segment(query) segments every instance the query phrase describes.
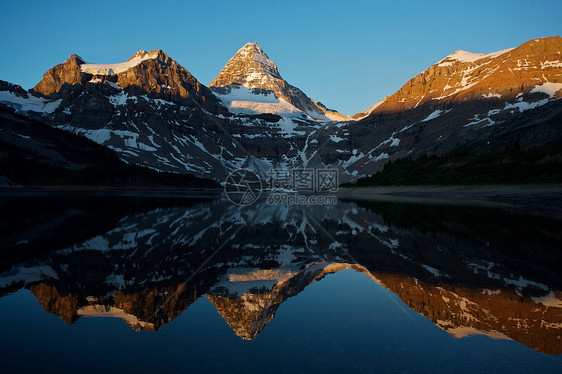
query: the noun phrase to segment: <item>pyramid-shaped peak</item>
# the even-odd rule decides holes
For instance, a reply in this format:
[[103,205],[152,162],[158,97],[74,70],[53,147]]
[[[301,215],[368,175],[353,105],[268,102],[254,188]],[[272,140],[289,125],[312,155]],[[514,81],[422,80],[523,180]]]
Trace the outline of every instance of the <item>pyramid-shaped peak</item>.
[[[255,89],[273,92],[274,96],[281,101],[281,107],[276,107],[269,104],[261,107],[267,113],[287,113],[287,108],[283,105],[283,101],[293,106],[296,110],[296,112],[301,111],[312,118],[322,120],[329,120],[325,114],[329,109],[319,107],[314,100],[310,99],[306,94],[296,87],[291,85],[282,78],[275,63],[269,59],[267,55],[258,44],[254,42],[247,43],[236,52],[234,56],[230,59],[217,76],[209,85],[209,87],[225,87],[237,84],[251,90]],[[242,100],[237,99],[234,101],[248,101],[248,97]],[[343,116],[336,113],[338,119]],[[231,99],[236,96],[230,96]]]
[[249,88],[273,89],[276,80],[282,80],[277,67],[269,58],[257,43],[247,43],[235,53],[235,54],[227,63],[221,71],[216,79],[211,82],[210,86],[226,86],[235,83],[241,84]]
[[263,51],[261,47],[255,42],[249,42],[245,44],[240,50],[249,50],[253,49],[255,50],[263,53]]
[[249,42],[247,43],[242,47],[245,48],[256,47],[260,48],[258,44],[259,43],[253,42]]
[[231,59],[231,61],[234,60],[245,59],[254,60],[265,65],[274,67],[277,71],[277,66],[271,61],[267,55],[257,43],[253,42],[251,43],[247,43],[241,48],[237,52]]
[[250,43],[246,43],[239,51],[239,52],[243,51],[244,52],[252,52],[263,55],[267,57],[266,53],[263,50],[256,42],[248,42]]

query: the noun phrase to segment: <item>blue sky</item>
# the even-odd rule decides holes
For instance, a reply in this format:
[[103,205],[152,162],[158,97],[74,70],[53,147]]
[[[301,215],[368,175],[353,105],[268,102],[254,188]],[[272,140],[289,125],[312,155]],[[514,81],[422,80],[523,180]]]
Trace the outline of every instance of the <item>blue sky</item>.
[[162,49],[186,68],[203,84],[209,84],[232,55],[247,42],[257,42],[277,65],[282,76],[314,99],[347,114],[363,110],[398,89],[412,77],[455,50],[460,49],[485,53],[517,46],[530,39],[562,34],[562,1],[472,1],[468,2],[438,1],[249,1],[138,1],[134,2],[102,1],[0,1],[1,49],[4,57],[0,60],[0,79],[19,84],[28,89],[38,83],[45,71],[76,53],[89,62],[110,63],[125,61],[138,50]]

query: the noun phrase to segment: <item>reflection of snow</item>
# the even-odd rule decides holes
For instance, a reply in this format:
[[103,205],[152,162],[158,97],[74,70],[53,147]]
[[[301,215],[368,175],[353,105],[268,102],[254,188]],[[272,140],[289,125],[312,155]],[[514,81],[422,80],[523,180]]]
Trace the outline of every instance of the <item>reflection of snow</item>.
[[450,277],[446,274],[442,273],[437,269],[428,265],[420,264],[423,267],[433,275],[436,277]]
[[472,335],[482,335],[487,336],[493,339],[512,340],[509,336],[495,330],[487,331],[482,330],[471,327],[464,326],[462,327],[458,327],[454,328],[446,329],[447,332],[456,338],[463,338]]
[[53,268],[44,264],[43,266],[27,267],[21,267],[13,269],[8,272],[3,274],[4,276],[0,277],[0,287],[7,287],[15,283],[22,282],[26,285],[26,284],[37,281],[47,278],[55,279],[59,279],[57,274]]
[[139,327],[146,329],[147,328],[153,329],[154,324],[148,322],[140,321],[136,316],[127,313],[122,309],[110,306],[100,305],[89,305],[81,308],[77,311],[77,315],[85,317],[98,317],[115,318],[119,318],[123,319],[126,323],[130,325],[134,328]]
[[542,304],[549,307],[555,307],[562,308],[562,300],[558,299],[554,293],[555,292],[550,292],[550,293],[542,297],[534,297],[532,298],[533,300]]

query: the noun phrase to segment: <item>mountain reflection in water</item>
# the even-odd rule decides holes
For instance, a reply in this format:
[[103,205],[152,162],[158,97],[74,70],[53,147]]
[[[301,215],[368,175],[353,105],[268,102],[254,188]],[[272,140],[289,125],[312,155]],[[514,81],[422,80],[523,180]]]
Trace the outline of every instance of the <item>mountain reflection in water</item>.
[[283,207],[267,205],[264,199],[249,207],[234,206],[218,196],[166,197],[105,196],[2,198],[2,228],[0,243],[4,252],[0,266],[0,296],[4,297],[22,288],[30,290],[43,308],[70,324],[83,317],[119,317],[136,330],[158,330],[176,318],[200,298],[207,298],[238,337],[253,341],[273,318],[281,304],[329,274],[348,268],[362,273],[399,297],[404,303],[456,338],[479,334],[494,338],[515,340],[537,351],[555,355],[562,353],[562,275],[560,271],[562,240],[557,221],[512,215],[495,209],[354,201],[340,201],[334,206]]

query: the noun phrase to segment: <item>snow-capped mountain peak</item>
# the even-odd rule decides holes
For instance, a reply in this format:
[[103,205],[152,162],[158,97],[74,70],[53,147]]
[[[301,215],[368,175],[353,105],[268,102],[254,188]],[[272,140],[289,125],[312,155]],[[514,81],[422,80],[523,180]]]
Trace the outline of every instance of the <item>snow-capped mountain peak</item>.
[[218,86],[223,87],[233,83],[237,83],[249,88],[270,89],[279,85],[277,80],[282,80],[277,67],[273,61],[271,61],[267,55],[257,43],[248,43],[241,47],[236,53],[227,63],[216,78],[211,82],[210,86]]
[[[289,113],[291,117],[303,115],[309,119],[325,121],[349,119],[347,117],[319,105],[298,88],[291,85],[283,79],[276,65],[257,43],[247,43],[237,51],[220,72],[218,76],[210,83],[209,87],[214,88],[214,93],[234,112],[253,113],[270,113],[285,116]],[[233,89],[235,93],[239,86],[243,86],[247,89],[253,90],[249,100],[246,94],[243,100],[232,95]],[[271,105],[271,97],[262,98],[265,96],[274,96],[279,105]],[[226,91],[221,87],[227,87]]]

